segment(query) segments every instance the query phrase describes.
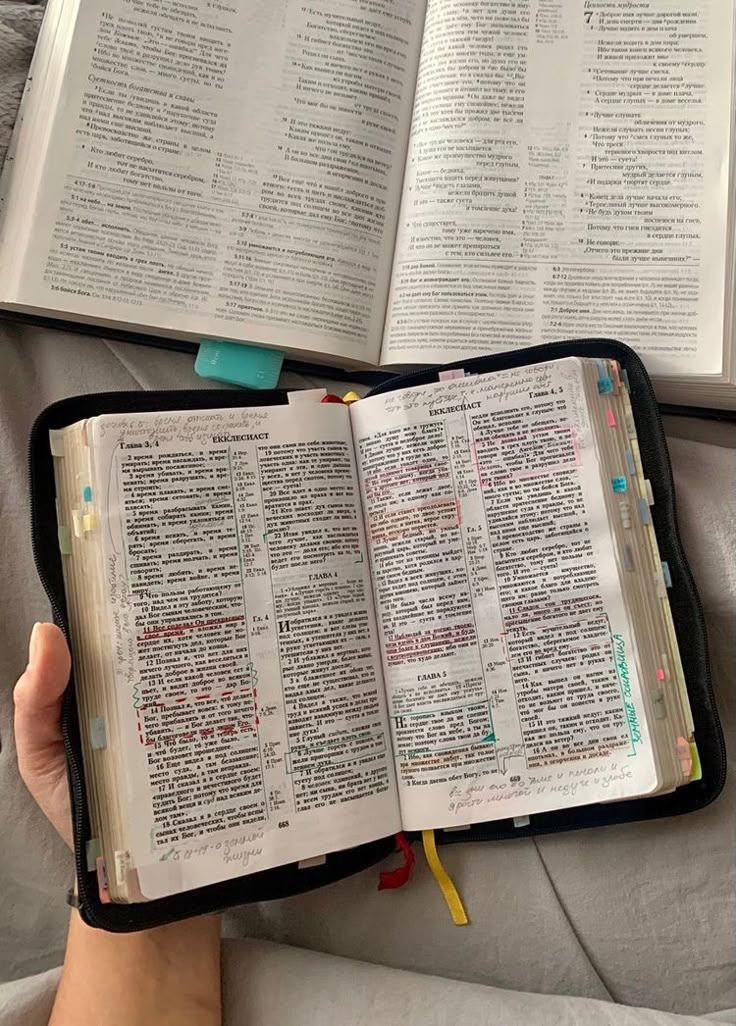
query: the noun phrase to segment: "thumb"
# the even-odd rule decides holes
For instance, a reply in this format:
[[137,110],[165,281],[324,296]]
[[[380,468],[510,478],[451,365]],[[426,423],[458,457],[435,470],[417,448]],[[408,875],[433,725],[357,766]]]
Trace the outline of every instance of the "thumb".
[[31,634],[28,666],[16,684],[14,692],[15,710],[15,735],[19,767],[24,780],[28,770],[45,771],[49,757],[57,757],[62,740],[60,719],[63,694],[69,679],[71,663],[68,648],[63,634],[58,627],[49,623],[36,623]]

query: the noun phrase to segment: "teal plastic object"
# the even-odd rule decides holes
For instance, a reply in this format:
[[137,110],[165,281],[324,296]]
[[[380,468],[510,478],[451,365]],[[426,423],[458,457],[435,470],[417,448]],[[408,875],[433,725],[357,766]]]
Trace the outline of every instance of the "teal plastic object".
[[284,357],[283,352],[272,349],[218,340],[202,341],[195,363],[195,371],[200,376],[253,389],[272,389],[277,385]]

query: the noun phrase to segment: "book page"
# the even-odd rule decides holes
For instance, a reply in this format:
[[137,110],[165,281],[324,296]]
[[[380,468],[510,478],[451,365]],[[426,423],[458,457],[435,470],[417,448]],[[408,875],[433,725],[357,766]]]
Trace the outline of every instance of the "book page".
[[138,874],[142,894],[150,898],[345,848],[393,833],[400,828],[364,534],[347,408],[311,404],[280,407],[98,417],[90,429],[111,615],[110,632],[115,671],[130,850],[125,857]]
[[381,363],[437,363],[567,337],[613,337],[634,346],[654,374],[683,375],[720,373],[722,367],[732,85],[733,5],[712,0],[541,0],[488,4],[479,0],[429,0]]
[[424,0],[315,0],[307,6],[297,0],[246,0],[240,3],[172,3],[167,0],[84,0],[74,33],[60,107],[52,125],[41,186],[32,211],[26,257],[18,266],[12,302],[172,332],[248,340],[370,363],[378,360],[424,14]]
[[580,361],[571,359],[398,391],[354,403],[351,413],[363,499],[404,829],[451,827],[646,793],[657,787],[656,767],[643,707],[635,644],[624,606],[584,394]]

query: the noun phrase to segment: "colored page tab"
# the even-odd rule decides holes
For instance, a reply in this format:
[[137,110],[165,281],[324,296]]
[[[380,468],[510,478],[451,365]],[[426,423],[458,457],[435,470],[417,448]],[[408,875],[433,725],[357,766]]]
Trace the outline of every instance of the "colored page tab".
[[690,781],[693,768],[693,760],[690,743],[684,738],[678,736],[676,744],[677,755],[679,760],[683,776]]
[[72,509],[72,521],[74,536],[78,538],[83,537],[84,532],[82,514],[79,509]]
[[619,505],[622,523],[622,526],[626,529],[631,529],[631,515],[630,504],[628,499],[622,497],[619,501]]
[[613,410],[609,409],[606,412],[606,417],[609,427],[614,428],[618,425]]
[[54,429],[49,431],[49,439],[50,449],[53,457],[62,458],[64,455],[64,450],[63,431]]
[[322,866],[326,864],[327,856],[324,854],[301,860],[297,864],[297,868],[301,870]]
[[88,872],[94,872],[96,868],[96,863],[97,859],[102,857],[102,848],[100,839],[94,838],[86,842],[86,863]]
[[289,405],[293,405],[306,402],[309,403],[315,402],[319,403],[327,394],[326,388],[315,388],[313,389],[305,389],[290,391],[287,393],[287,397]]
[[618,476],[613,478],[612,479],[612,488],[615,493],[621,493],[626,492],[627,488],[627,484],[625,476]]
[[650,687],[649,692],[651,700],[655,719],[660,720],[666,719],[667,717],[666,707],[663,694],[658,688]]
[[96,860],[96,868],[99,896],[101,903],[110,903],[111,900],[109,895],[106,868],[104,857],[100,855]]
[[90,719],[89,728],[90,742],[93,749],[100,750],[106,748],[106,734],[105,721],[103,717],[94,717]]
[[698,781],[702,779],[702,767],[697,747],[695,742],[690,742],[689,746],[691,755],[692,764],[692,768],[690,776],[690,782]]
[[599,378],[598,383],[598,390],[600,394],[607,394],[613,392],[613,383],[611,378],[606,377],[604,378]]
[[638,503],[639,515],[642,524],[646,525],[650,525],[652,522],[648,503],[646,499],[640,496]]
[[625,451],[625,457],[628,471],[631,476],[634,476],[636,473],[636,466],[633,453],[630,448]]

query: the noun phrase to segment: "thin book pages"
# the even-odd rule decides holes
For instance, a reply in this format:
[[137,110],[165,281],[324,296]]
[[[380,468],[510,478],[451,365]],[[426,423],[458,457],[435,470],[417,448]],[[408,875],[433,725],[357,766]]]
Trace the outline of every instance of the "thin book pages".
[[117,901],[149,899],[359,845],[401,830],[444,829],[671,790],[696,777],[693,725],[648,501],[628,395],[614,364],[569,359],[394,391],[350,405],[322,404],[99,416],[53,435],[63,559],[93,831],[101,843],[111,895]]

